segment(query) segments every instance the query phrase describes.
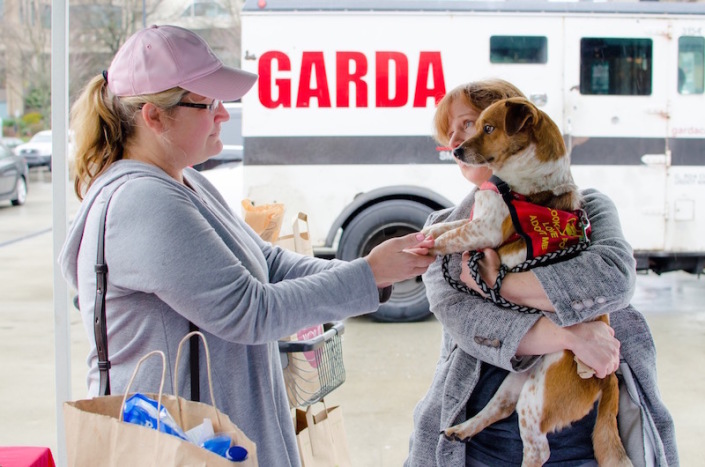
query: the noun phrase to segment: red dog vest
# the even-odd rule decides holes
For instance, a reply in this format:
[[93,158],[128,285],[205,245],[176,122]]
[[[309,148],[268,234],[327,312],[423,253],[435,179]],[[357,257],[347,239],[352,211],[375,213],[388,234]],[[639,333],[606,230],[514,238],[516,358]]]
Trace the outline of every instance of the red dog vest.
[[558,210],[538,205],[527,201],[525,196],[511,191],[508,185],[496,176],[492,176],[489,181],[485,182],[480,186],[480,190],[491,190],[501,194],[509,210],[514,227],[517,233],[506,240],[505,244],[515,241],[521,237],[527,243],[527,259],[531,259],[587,240],[590,234],[589,222],[582,223],[581,215],[585,213],[579,210],[572,212]]

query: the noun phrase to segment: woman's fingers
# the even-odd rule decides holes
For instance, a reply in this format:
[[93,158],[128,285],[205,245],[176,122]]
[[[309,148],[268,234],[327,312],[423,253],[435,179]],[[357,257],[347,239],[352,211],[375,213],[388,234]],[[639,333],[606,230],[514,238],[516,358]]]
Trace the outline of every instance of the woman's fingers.
[[382,287],[423,274],[431,263],[435,261],[435,257],[427,255],[429,248],[433,247],[434,239],[425,237],[421,232],[390,239],[375,247],[366,258],[373,272],[377,286]]

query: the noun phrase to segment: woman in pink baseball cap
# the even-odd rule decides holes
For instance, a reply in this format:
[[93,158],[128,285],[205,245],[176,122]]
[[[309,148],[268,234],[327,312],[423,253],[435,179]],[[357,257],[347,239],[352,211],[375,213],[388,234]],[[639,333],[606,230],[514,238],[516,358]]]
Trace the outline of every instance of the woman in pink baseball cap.
[[[78,292],[79,307],[90,341],[88,387],[91,396],[123,392],[137,361],[151,350],[163,350],[174,369],[176,345],[195,326],[206,335],[210,349],[216,404],[256,443],[259,466],[296,466],[300,464],[276,340],[307,327],[375,311],[394,282],[421,275],[435,258],[426,255],[433,242],[419,233],[386,241],[362,258],[350,262],[328,261],[300,255],[263,242],[229,207],[217,190],[198,172],[189,168],[221,152],[220,127],[229,117],[220,101],[239,99],[255,84],[257,75],[225,66],[197,34],[175,26],[154,26],[136,33],[122,46],[107,71],[90,81],[71,111],[77,149],[75,190],[82,201],[59,259],[64,277]],[[178,371],[193,378],[180,378],[180,388],[171,388],[170,370],[165,391],[196,397],[199,387],[208,388],[204,354],[191,353],[194,371],[183,360]],[[157,392],[161,369],[149,368],[140,372],[133,391]],[[94,320],[107,328],[107,342],[102,343],[102,333]],[[204,389],[202,402],[213,403]]]

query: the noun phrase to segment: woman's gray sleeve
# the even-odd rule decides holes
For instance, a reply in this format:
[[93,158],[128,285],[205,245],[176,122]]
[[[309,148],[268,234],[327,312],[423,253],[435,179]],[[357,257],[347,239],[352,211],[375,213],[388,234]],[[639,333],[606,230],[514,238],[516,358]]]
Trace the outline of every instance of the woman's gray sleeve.
[[[269,246],[267,251],[254,251],[260,243],[246,242],[228,246],[222,235],[251,236],[252,232],[236,222],[228,233],[216,232],[185,194],[168,187],[154,185],[162,182],[145,180],[114,196],[108,216],[110,227],[107,231],[106,243],[111,242],[110,251],[118,253],[108,260],[116,287],[153,294],[177,312],[201,328],[228,341],[249,344],[271,342],[307,326],[372,312],[379,306],[378,292],[371,269],[364,259],[343,263],[323,272],[320,261],[295,255]],[[283,280],[269,284],[266,260],[278,264],[276,273]],[[252,264],[260,268],[259,278],[252,271]]]
[[[438,258],[429,268],[423,277],[431,310],[442,324],[445,330],[463,351],[482,361],[501,368],[518,371],[529,367],[536,361],[536,357],[515,357],[520,341],[541,315],[537,314],[526,314],[502,308],[480,297],[470,295],[452,288],[444,278],[441,265],[442,259]],[[452,255],[448,269],[450,276],[457,278],[460,274],[460,255]]]
[[[504,369],[518,371],[529,367],[536,361],[536,357],[516,357],[518,345],[526,333],[535,323],[541,315],[525,314],[501,308],[486,300],[455,289],[445,280],[442,269],[442,258],[438,258],[429,268],[423,277],[431,310],[441,323],[448,334],[463,351],[482,361]],[[466,201],[454,210],[447,210],[432,214],[427,221],[427,225],[444,221],[451,213],[456,217],[468,214],[470,202]],[[451,255],[448,270],[450,277],[458,278],[460,274],[460,255]]]
[[589,248],[572,259],[544,267],[532,269],[557,312],[546,314],[561,326],[566,326],[589,320],[597,316],[615,311],[628,306],[634,292],[636,276],[635,265],[632,249],[624,237],[615,205],[608,197],[595,190],[587,190],[583,193],[585,201],[584,206],[592,226],[591,242]]

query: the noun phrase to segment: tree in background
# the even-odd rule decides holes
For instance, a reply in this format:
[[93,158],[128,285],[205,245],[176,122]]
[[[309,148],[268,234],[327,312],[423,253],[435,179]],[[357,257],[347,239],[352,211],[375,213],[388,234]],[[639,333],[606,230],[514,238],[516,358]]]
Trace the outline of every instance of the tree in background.
[[[72,103],[86,82],[109,67],[113,56],[129,36],[147,24],[174,24],[193,30],[204,37],[223,61],[230,66],[240,66],[240,11],[244,0],[70,0],[69,13],[69,98]],[[41,116],[39,123],[25,128],[31,133],[50,127],[51,83],[51,0],[3,0],[0,4],[4,9],[0,18],[0,74],[0,84],[5,86],[9,117],[20,117],[28,113],[37,113]]]

